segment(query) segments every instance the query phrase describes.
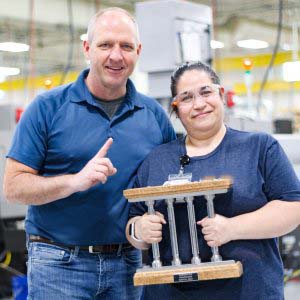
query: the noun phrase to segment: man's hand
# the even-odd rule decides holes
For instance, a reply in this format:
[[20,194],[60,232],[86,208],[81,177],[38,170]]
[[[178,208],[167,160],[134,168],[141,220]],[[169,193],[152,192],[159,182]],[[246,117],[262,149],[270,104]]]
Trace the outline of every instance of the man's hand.
[[113,165],[109,158],[105,157],[107,153],[113,142],[113,138],[109,138],[98,152],[85,166],[81,171],[74,175],[73,181],[74,187],[77,191],[84,191],[95,185],[100,182],[104,184],[107,180],[108,177],[114,175],[117,171]]
[[135,222],[135,230],[136,236],[139,240],[140,239],[149,244],[157,242],[157,243],[161,241],[162,239],[162,224],[166,224],[164,217],[161,213],[157,212],[155,213],[157,214],[153,215],[145,214],[141,217]]
[[207,243],[210,247],[216,246],[220,246],[234,239],[233,237],[234,237],[233,233],[234,229],[232,225],[231,224],[231,219],[220,215],[216,214],[214,218],[209,218],[207,217],[197,222],[197,224],[202,226],[202,232]]

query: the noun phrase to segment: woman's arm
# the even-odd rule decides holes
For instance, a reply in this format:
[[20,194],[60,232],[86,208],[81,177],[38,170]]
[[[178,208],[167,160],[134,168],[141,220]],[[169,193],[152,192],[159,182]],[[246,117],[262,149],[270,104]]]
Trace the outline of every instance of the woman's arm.
[[288,201],[274,200],[268,203],[264,206],[256,211],[229,218],[217,215],[213,218],[205,218],[196,223],[202,226],[202,230],[204,237],[208,242],[208,246],[219,246],[233,240],[258,239],[264,239],[277,237],[285,234],[295,229],[300,223],[300,202],[296,201],[292,202]]

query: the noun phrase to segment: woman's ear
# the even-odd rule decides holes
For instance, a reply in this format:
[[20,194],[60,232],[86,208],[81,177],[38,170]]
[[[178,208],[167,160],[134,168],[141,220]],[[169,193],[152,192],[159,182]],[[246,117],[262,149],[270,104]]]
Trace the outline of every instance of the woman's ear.
[[220,96],[224,105],[226,104],[225,95],[225,90],[223,86],[221,86],[220,89]]

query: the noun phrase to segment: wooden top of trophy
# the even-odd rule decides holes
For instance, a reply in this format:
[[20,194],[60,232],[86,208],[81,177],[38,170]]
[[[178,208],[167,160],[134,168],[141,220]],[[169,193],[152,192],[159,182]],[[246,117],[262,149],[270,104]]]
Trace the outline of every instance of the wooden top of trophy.
[[197,182],[192,182],[181,184],[176,185],[156,186],[124,190],[123,193],[129,202],[134,202],[151,200],[155,200],[180,197],[195,196],[213,194],[226,193],[232,185],[232,178],[221,178],[219,179],[208,179]]

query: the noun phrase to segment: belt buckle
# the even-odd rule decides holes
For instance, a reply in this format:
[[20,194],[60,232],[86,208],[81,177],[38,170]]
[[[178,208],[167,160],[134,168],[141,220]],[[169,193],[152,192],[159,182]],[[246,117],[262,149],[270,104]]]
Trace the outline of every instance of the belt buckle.
[[88,249],[89,253],[94,254],[99,254],[102,252],[100,251],[94,251],[94,246],[89,246]]

